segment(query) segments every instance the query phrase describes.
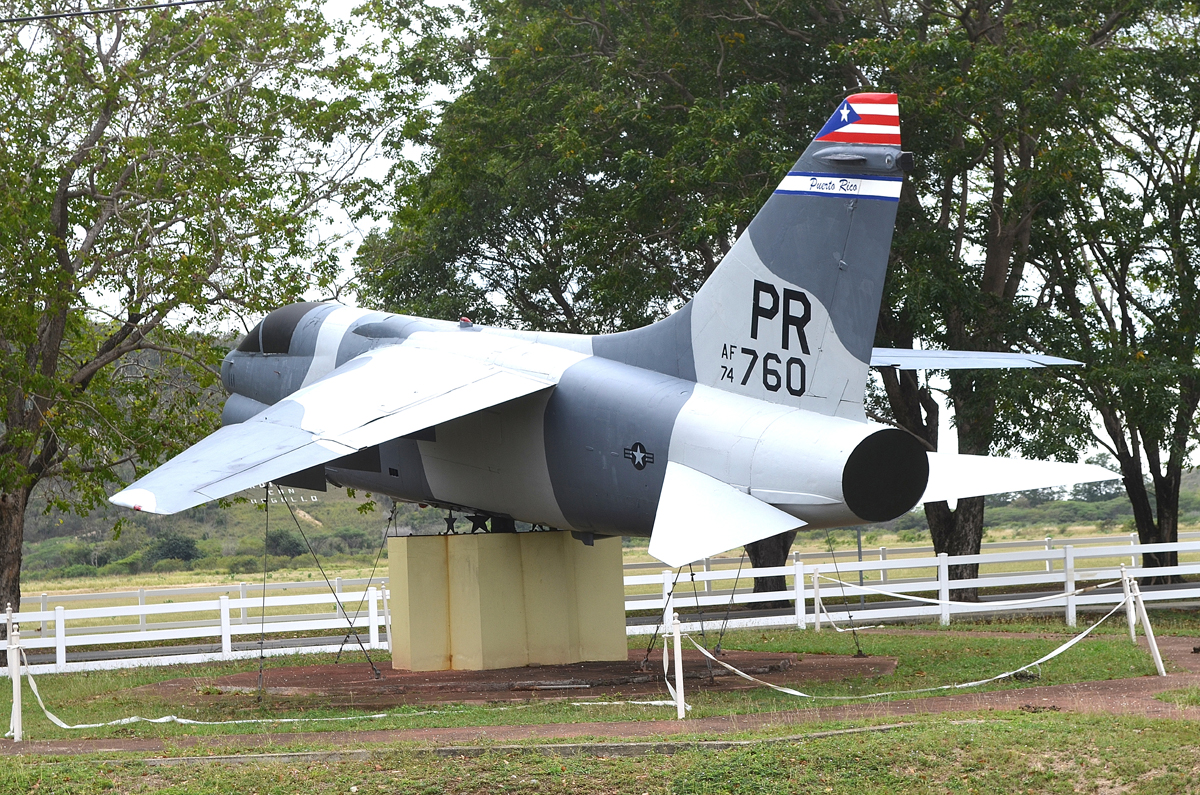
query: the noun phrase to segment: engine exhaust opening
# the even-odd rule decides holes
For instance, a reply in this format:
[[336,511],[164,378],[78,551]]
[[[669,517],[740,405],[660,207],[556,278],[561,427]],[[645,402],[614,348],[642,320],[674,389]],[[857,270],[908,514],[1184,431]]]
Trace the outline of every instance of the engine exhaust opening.
[[843,469],[842,480],[843,495],[847,506],[855,515],[866,521],[875,522],[888,521],[904,514],[915,506],[925,491],[929,476],[929,462],[924,445],[914,436],[903,430],[890,428],[872,434],[861,441],[851,453]]

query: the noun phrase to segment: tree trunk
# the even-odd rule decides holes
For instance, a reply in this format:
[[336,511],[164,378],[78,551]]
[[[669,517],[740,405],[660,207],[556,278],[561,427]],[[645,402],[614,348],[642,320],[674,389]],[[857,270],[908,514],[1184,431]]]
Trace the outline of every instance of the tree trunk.
[[[951,512],[946,501],[925,504],[925,510],[935,550],[940,553],[944,552],[951,556],[979,554],[981,549],[984,503],[984,497],[958,499],[957,508]],[[949,576],[951,580],[970,579],[978,577],[978,564],[950,565]],[[979,602],[978,588],[957,588],[950,591],[951,598],[957,601]]]
[[[18,488],[12,492],[0,494],[0,609],[11,605],[14,613],[18,612],[21,600],[20,583],[24,521],[29,494],[28,488]],[[0,619],[0,639],[7,640],[7,624]],[[3,650],[4,646],[0,644],[0,664],[7,664],[7,655]]]
[[[797,530],[791,530],[744,546],[753,568],[782,566],[787,564],[789,552],[797,534]],[[753,593],[777,592],[786,590],[785,576],[755,577]],[[765,609],[788,608],[792,603],[787,600],[776,600],[768,602],[755,603],[757,607]]]

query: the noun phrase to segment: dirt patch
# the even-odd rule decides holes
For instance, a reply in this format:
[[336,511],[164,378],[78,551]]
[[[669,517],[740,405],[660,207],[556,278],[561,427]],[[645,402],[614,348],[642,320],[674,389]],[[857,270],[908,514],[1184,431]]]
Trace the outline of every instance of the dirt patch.
[[[352,706],[365,709],[420,703],[465,703],[568,698],[574,700],[619,696],[663,696],[661,651],[655,651],[643,667],[644,652],[630,651],[627,661],[589,662],[564,665],[530,666],[483,671],[449,671],[417,672],[395,669],[388,662],[378,663],[379,679],[365,662],[274,668],[265,670],[263,688],[278,708],[299,706],[317,700],[327,706]],[[806,655],[729,651],[721,658],[730,664],[769,683],[793,686],[852,678],[868,678],[892,674],[896,659],[883,657],[858,658],[842,655]],[[213,679],[179,678],[136,688],[185,705],[258,693],[258,672],[246,672]],[[697,651],[683,652],[683,668],[688,690],[725,691],[749,689],[758,686],[708,661]]]

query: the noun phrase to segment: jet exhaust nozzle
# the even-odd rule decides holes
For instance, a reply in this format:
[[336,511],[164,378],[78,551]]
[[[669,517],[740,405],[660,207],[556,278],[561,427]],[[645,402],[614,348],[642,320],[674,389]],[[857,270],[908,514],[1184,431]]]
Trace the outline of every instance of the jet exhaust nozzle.
[[913,508],[924,494],[929,478],[929,462],[925,446],[913,435],[900,429],[890,428],[877,431],[860,441],[847,460],[842,473],[842,488],[846,506],[857,516],[869,522],[882,522],[897,518]]

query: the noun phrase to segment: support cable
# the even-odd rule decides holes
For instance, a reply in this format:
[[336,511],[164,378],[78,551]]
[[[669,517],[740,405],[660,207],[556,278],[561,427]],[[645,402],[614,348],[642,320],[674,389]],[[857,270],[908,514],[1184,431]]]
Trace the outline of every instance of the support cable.
[[[646,649],[645,655],[638,667],[639,670],[645,670],[660,629],[664,627],[661,621],[656,625],[650,641]],[[670,593],[673,594],[679,577],[681,572],[681,566],[676,572],[675,578],[672,585]],[[665,639],[664,637],[664,655],[665,653]],[[664,616],[666,608],[664,605]]]
[[[845,591],[845,584],[840,573],[832,540],[829,528],[826,526],[825,530],[828,546],[838,580],[842,584],[840,589],[849,622],[852,635],[856,648],[856,652],[855,657],[864,658],[868,656],[862,649],[857,630]],[[823,605],[819,607],[815,605],[815,609],[821,609]]]
[[297,528],[300,533],[322,576],[334,598],[336,606],[345,618],[374,674],[374,679],[381,679],[382,675],[378,668],[371,659],[369,653],[358,634],[353,621],[345,610],[342,602],[327,575],[300,524],[294,510],[284,497],[281,488],[276,484],[277,492],[289,511]]
[[736,595],[736,589],[740,580],[740,576],[744,562],[746,558],[746,553],[743,553],[739,560],[739,565],[723,621],[721,630],[719,634],[718,641],[714,649],[715,654],[720,654],[724,635],[726,631],[732,606]]
[[258,692],[256,702],[262,704],[264,689],[265,632],[266,599],[267,585],[267,548],[269,536],[269,492],[270,486],[269,481],[264,487],[264,510],[265,514],[264,539],[263,568],[262,603],[260,618],[260,649],[258,679]]
[[[698,594],[698,590],[696,586],[693,564],[689,563],[689,572],[691,579],[695,603],[698,613],[701,641],[707,648],[707,643],[704,626],[704,620],[703,611]],[[710,684],[715,684],[715,675],[712,666],[711,661],[706,658],[706,663],[710,679]]]
[[[363,594],[356,609],[355,616],[360,615],[367,596],[368,590],[373,580],[374,575],[394,522],[396,513],[396,505],[394,500],[388,521],[383,532],[383,537],[379,548],[367,582],[363,589]],[[349,641],[351,633],[347,633],[339,647],[335,663],[339,662],[345,644]]]
[[221,0],[176,0],[172,2],[168,2],[135,6],[126,6],[102,9],[93,9],[0,19],[0,24],[22,23],[49,20],[113,14],[125,11],[140,11],[162,9],[216,2]]

